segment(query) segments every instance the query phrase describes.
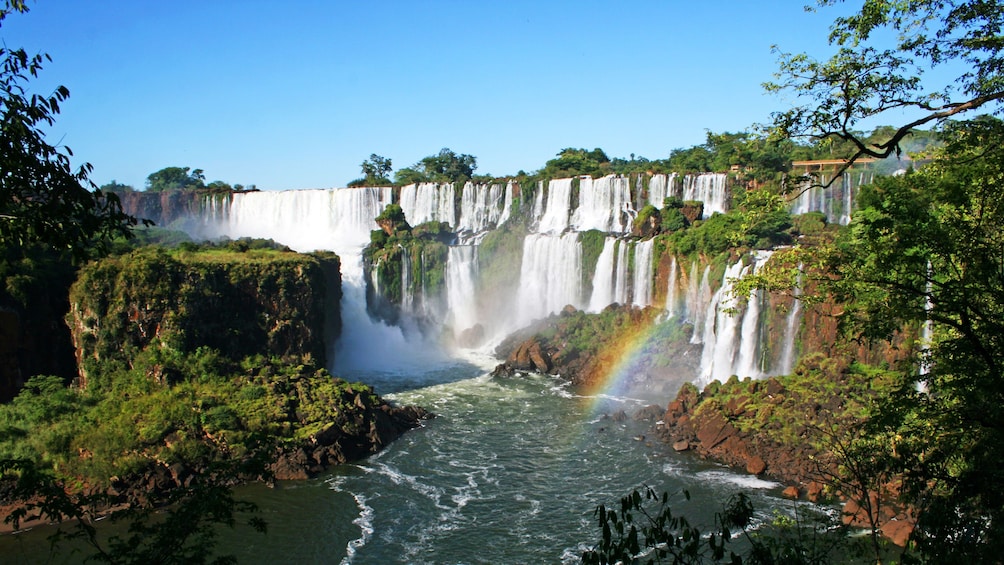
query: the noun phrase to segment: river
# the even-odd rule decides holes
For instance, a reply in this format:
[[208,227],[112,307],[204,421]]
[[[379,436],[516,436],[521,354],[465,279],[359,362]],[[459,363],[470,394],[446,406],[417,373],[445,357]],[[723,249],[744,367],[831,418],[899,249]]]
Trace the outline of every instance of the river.
[[[635,421],[631,416],[650,402],[630,397],[579,397],[554,377],[533,375],[502,380],[491,378],[480,364],[461,364],[425,375],[429,382],[404,381],[406,388],[395,391],[393,374],[369,378],[394,401],[422,405],[438,415],[366,461],[343,466],[316,480],[281,484],[276,489],[251,485],[238,493],[260,504],[270,532],[263,536],[240,530],[226,537],[221,549],[248,563],[574,563],[599,536],[593,511],[599,503],[617,505],[620,497],[643,485],[673,493],[676,506],[696,524],[709,524],[729,495],[742,489],[765,515],[792,502],[780,499],[780,485],[710,464],[688,454],[679,454],[651,437],[652,422]],[[623,410],[628,419],[611,417]],[[683,495],[684,489],[692,495],[688,503]]]

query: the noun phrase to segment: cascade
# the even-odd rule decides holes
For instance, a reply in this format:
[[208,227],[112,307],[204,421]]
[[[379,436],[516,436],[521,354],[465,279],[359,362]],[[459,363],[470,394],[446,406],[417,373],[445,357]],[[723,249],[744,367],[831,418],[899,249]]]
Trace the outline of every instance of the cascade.
[[645,307],[651,305],[652,301],[653,257],[654,240],[651,239],[639,242],[635,245],[635,253],[634,260],[632,304],[639,307]]
[[534,193],[534,199],[532,213],[532,225],[536,227],[539,225],[544,212],[544,189],[542,181],[538,181],[536,189]]
[[696,200],[704,203],[703,217],[708,218],[716,212],[724,213],[728,210],[729,195],[727,187],[727,173],[704,173],[697,175],[686,175],[683,182],[682,200]]
[[800,320],[801,306],[801,301],[799,297],[801,293],[802,276],[801,278],[802,265],[800,263],[797,278],[794,290],[795,296],[785,324],[785,332],[782,352],[778,374],[791,374],[794,368],[796,351],[795,344],[798,331],[798,324]]
[[803,214],[811,212],[820,212],[824,214],[828,222],[845,225],[850,222],[856,204],[856,196],[860,186],[873,182],[873,172],[866,170],[860,170],[855,176],[854,171],[845,171],[839,180],[826,189],[812,184],[824,185],[830,180],[826,174],[820,174],[815,180],[804,181],[801,186],[801,191],[791,207],[791,214]]
[[[510,182],[505,188],[499,184],[474,184],[468,180],[462,189],[460,218],[456,230],[476,233],[482,233],[498,226],[508,218],[512,187]],[[501,209],[505,198],[505,209]]]
[[618,240],[613,237],[606,237],[603,248],[598,258],[592,281],[592,293],[588,308],[589,312],[599,312],[614,301],[614,271],[615,249]]
[[664,205],[665,200],[670,194],[669,190],[676,173],[669,177],[663,174],[658,174],[654,175],[649,179],[648,192],[648,203],[657,208],[662,209]]
[[572,218],[571,223],[575,230],[584,231],[594,229],[609,233],[624,233],[631,228],[631,219],[635,214],[632,206],[629,180],[626,176],[608,175],[597,180],[587,176],[580,177],[579,204]]
[[693,324],[693,332],[689,343],[696,344],[704,344],[704,328],[707,317],[705,314],[710,306],[712,299],[710,283],[710,265],[706,266],[699,280],[697,276],[698,265],[696,261],[692,264],[687,299],[687,317]]
[[451,226],[457,226],[454,200],[455,192],[453,183],[440,184],[436,183],[419,183],[405,186],[401,188],[400,197],[400,205],[409,224],[413,226],[432,221],[445,222]]
[[216,223],[207,227],[210,236],[269,238],[299,251],[328,250],[336,252],[341,259],[342,291],[341,311],[343,332],[330,358],[334,372],[350,372],[360,370],[383,371],[404,371],[441,364],[447,360],[435,345],[416,340],[408,340],[400,328],[373,321],[366,311],[362,250],[369,241],[369,233],[375,226],[374,219],[393,198],[389,186],[319,190],[264,191],[232,194],[228,212],[218,214]]
[[668,288],[666,298],[666,303],[665,307],[668,318],[674,318],[677,314],[678,303],[677,298],[677,282],[678,278],[677,271],[677,260],[675,255],[671,256],[668,279]]
[[412,262],[406,247],[398,245],[401,251],[401,310],[408,314],[415,314],[414,303],[414,294],[412,290],[411,271]]
[[630,250],[626,241],[618,241],[615,248],[616,260],[616,265],[614,273],[614,281],[613,302],[620,304],[628,304],[628,293],[627,276]]
[[540,233],[561,233],[569,226],[570,207],[572,187],[572,179],[554,179],[549,181],[546,207],[536,230]]
[[512,181],[508,181],[505,188],[504,196],[503,209],[497,220],[497,226],[502,226],[510,218],[513,196],[513,191],[514,187]]
[[460,333],[475,326],[478,322],[477,311],[477,300],[475,292],[475,281],[477,277],[477,247],[473,245],[450,246],[448,253],[446,278],[448,323],[452,326],[455,337],[459,337]]
[[733,282],[746,274],[752,269],[755,274],[769,259],[772,251],[758,251],[753,256],[751,265],[744,265],[742,259],[726,269],[721,286],[714,295],[707,311],[703,335],[703,348],[699,381],[705,384],[715,379],[723,381],[734,374],[744,377],[758,378],[767,373],[759,362],[762,306],[767,296],[758,290],[752,292],[741,305],[733,293]]
[[518,296],[518,311],[513,329],[523,327],[533,320],[558,312],[565,306],[570,304],[581,309],[581,245],[575,232],[561,235],[530,234],[524,240],[522,263]]

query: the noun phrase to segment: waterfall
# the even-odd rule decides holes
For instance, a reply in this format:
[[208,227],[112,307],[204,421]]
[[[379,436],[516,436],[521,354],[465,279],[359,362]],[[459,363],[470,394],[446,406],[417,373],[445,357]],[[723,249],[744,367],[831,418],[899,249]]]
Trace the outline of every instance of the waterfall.
[[667,176],[663,174],[656,174],[649,179],[648,192],[648,203],[661,210],[664,205],[665,199],[669,194],[669,180]]
[[534,193],[534,199],[532,211],[531,224],[535,228],[539,225],[544,212],[544,194],[543,181],[538,181],[536,189]]
[[475,281],[477,277],[477,247],[472,245],[451,246],[448,251],[446,279],[448,322],[452,327],[454,336],[458,337],[462,331],[472,328],[478,323],[477,300],[475,292]]
[[524,326],[534,320],[559,311],[568,304],[581,308],[581,245],[575,232],[562,235],[531,234],[524,239],[523,254],[517,303],[517,311],[516,328]]
[[682,200],[696,200],[704,203],[704,218],[710,217],[715,212],[723,213],[727,211],[729,203],[729,194],[727,186],[727,174],[721,173],[704,173],[697,175],[686,175],[684,179],[683,193]]
[[420,183],[405,186],[401,188],[400,199],[400,205],[409,224],[413,226],[432,221],[445,222],[451,226],[457,226],[454,201],[455,193],[453,183],[440,184],[436,183]]
[[[511,198],[511,182],[505,187],[499,184],[475,184],[469,181],[462,188],[460,220],[457,226],[457,231],[465,231],[477,234],[487,231],[496,227],[508,218],[510,202],[505,202],[505,209],[501,208],[506,197]],[[502,217],[504,212],[506,218]]]
[[768,373],[760,361],[761,344],[761,312],[766,296],[761,290],[755,290],[740,303],[734,295],[734,281],[746,275],[751,269],[755,273],[769,260],[772,251],[756,251],[753,256],[751,265],[744,265],[742,259],[726,269],[721,286],[712,298],[703,332],[703,348],[699,381],[705,384],[713,380],[724,380],[734,374],[744,377],[759,378]]
[[785,331],[782,353],[779,367],[777,373],[783,375],[791,374],[794,368],[795,360],[795,346],[801,310],[801,301],[800,299],[802,279],[801,275],[802,265],[799,265],[797,280],[794,289],[795,296],[787,317]]
[[360,370],[385,371],[401,371],[432,366],[445,362],[446,358],[434,344],[406,339],[402,329],[371,320],[366,310],[362,249],[368,244],[370,231],[376,227],[374,219],[393,198],[389,186],[341,189],[245,192],[232,194],[229,209],[211,229],[215,236],[269,238],[299,251],[328,250],[336,252],[341,260],[342,288],[341,313],[343,331],[329,360],[333,372],[349,373]]
[[693,330],[690,343],[695,344],[704,344],[704,331],[706,316],[705,314],[710,306],[712,298],[710,286],[710,265],[705,267],[702,277],[698,280],[697,274],[698,265],[696,261],[692,264],[687,299],[687,317],[693,324]]
[[599,312],[614,301],[614,271],[615,249],[618,240],[613,237],[606,237],[603,248],[598,258],[592,281],[592,293],[588,308],[589,312]]
[[629,178],[623,176],[610,175],[597,179],[586,176],[580,178],[579,203],[570,223],[576,230],[583,231],[594,229],[609,233],[624,233],[630,230],[631,220],[635,214],[631,201]]
[[401,310],[408,314],[414,314],[414,293],[412,288],[411,271],[412,265],[410,256],[406,247],[400,245],[401,255]]
[[633,293],[632,304],[643,308],[652,304],[653,254],[654,240],[649,240],[638,242],[635,246],[634,266],[633,275]]
[[675,255],[671,256],[668,279],[668,287],[665,307],[668,319],[676,316],[678,307],[676,294],[677,294],[677,260]]
[[628,304],[628,290],[627,281],[629,249],[627,241],[618,241],[615,248],[616,264],[614,274],[614,289],[612,298],[615,303],[622,304]]
[[855,176],[852,171],[845,171],[839,180],[827,188],[812,185],[824,185],[829,181],[829,177],[824,173],[820,173],[816,178],[802,183],[800,187],[801,192],[792,205],[791,213],[796,215],[812,212],[820,212],[824,214],[828,222],[846,225],[850,222],[856,203],[856,196],[860,187],[873,181],[873,172],[865,170],[861,170]]
[[503,225],[510,218],[514,187],[512,181],[508,181],[505,187],[503,209],[497,221],[497,226]]
[[562,233],[568,226],[572,183],[572,179],[554,179],[549,181],[546,207],[537,228],[540,233]]

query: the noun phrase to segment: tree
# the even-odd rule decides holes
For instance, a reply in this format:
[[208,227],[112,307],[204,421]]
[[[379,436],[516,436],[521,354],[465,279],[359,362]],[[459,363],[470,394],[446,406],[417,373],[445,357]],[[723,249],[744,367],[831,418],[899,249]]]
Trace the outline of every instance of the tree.
[[[849,16],[836,18],[831,30],[830,43],[839,49],[829,60],[820,61],[803,54],[781,53],[777,82],[764,84],[770,92],[789,91],[805,101],[788,110],[775,113],[769,128],[776,139],[797,139],[836,140],[848,143],[847,163],[831,178],[835,179],[856,160],[865,157],[883,158],[901,153],[903,141],[913,129],[977,110],[999,111],[1004,97],[1003,48],[1004,5],[983,0],[907,0],[896,2],[865,0],[861,10]],[[868,140],[855,129],[862,121],[907,110],[918,116],[892,130],[882,140]],[[957,77],[944,84],[930,86],[920,78],[928,68],[956,63],[963,69]],[[888,31],[896,35],[891,47],[882,42]],[[820,6],[833,6],[841,0],[819,0]]]
[[[10,49],[3,45],[0,50],[0,110],[3,125],[0,129],[0,246],[19,247],[40,243],[55,249],[68,249],[77,257],[85,256],[102,243],[118,235],[128,236],[136,220],[122,211],[121,203],[115,194],[102,192],[87,178],[93,168],[87,163],[74,170],[70,166],[71,150],[65,147],[59,148],[47,143],[41,128],[53,125],[61,104],[69,97],[69,89],[60,85],[50,95],[29,94],[28,82],[40,72],[44,63],[52,60],[48,55],[38,54],[30,56],[22,49]],[[12,12],[28,12],[24,1],[8,0],[0,10],[0,24]]]
[[387,178],[392,170],[392,163],[391,159],[380,156],[376,154],[371,154],[369,159],[364,161],[361,166],[363,174],[368,181],[371,180],[378,182],[380,184],[391,184]]
[[120,183],[113,179],[113,180],[105,184],[100,186],[99,190],[106,193],[108,192],[123,193],[132,192],[135,190],[133,186]]
[[205,187],[205,177],[202,169],[195,169],[189,174],[190,167],[167,167],[150,174],[147,178],[147,191],[158,192],[173,190],[202,188]]
[[468,154],[458,154],[447,148],[442,148],[438,154],[423,158],[420,162],[421,167],[433,182],[464,182],[470,179],[477,167],[475,157]]
[[[425,157],[413,166],[400,169],[395,174],[395,183],[401,185],[412,184],[422,182],[450,183],[462,183],[472,179],[476,167],[476,157],[468,154],[458,154],[447,148],[442,148],[438,154]],[[371,155],[371,161],[378,155]],[[391,166],[388,159],[386,165]],[[366,164],[364,161],[364,174]]]
[[896,177],[886,177],[863,189],[850,229],[839,239],[828,258],[828,292],[847,305],[842,322],[858,339],[895,342],[904,329],[929,327],[929,336],[901,368],[898,391],[880,400],[880,409],[870,423],[870,436],[890,437],[885,457],[902,476],[901,494],[920,516],[914,540],[926,556],[938,562],[961,559],[991,563],[1004,553],[1004,472],[999,463],[1004,457],[1004,260],[1004,195],[999,188],[1004,180],[1004,122],[987,117],[949,125],[945,132],[946,145],[924,169]]

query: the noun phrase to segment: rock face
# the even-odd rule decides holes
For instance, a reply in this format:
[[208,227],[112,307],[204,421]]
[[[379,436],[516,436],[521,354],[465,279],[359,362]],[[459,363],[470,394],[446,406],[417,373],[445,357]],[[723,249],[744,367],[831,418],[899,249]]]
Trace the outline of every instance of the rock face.
[[[788,388],[781,379],[772,378],[762,381],[739,381],[734,378],[725,384],[713,383],[700,392],[694,386],[685,386],[667,408],[657,434],[676,451],[692,451],[701,457],[724,463],[738,470],[775,479],[787,484],[784,495],[796,499],[804,493],[809,500],[816,501],[822,497],[827,478],[835,475],[839,462],[834,455],[815,446],[811,430],[821,422],[837,425],[850,422],[844,419],[845,409],[850,413],[854,401],[841,390],[842,383],[853,387],[848,376],[844,381],[836,383],[833,393],[821,382],[818,390]],[[909,512],[890,502],[896,498],[887,492],[882,504],[870,504],[882,511],[872,518],[888,538],[901,545],[906,541],[915,522]],[[854,493],[835,491],[827,494],[847,501],[844,508],[844,523],[863,528],[869,527],[872,521],[865,510],[853,499]]]
[[520,371],[559,375],[577,386],[591,387],[604,379],[623,357],[625,345],[632,348],[638,353],[639,362],[632,373],[624,376],[623,385],[646,387],[657,386],[668,395],[675,393],[684,382],[682,375],[694,374],[700,358],[700,348],[684,340],[670,340],[650,331],[662,312],[654,308],[637,309],[627,305],[611,305],[599,314],[588,314],[570,307],[506,338],[496,349],[496,355],[505,360],[492,374],[500,377],[511,376]]
[[[408,430],[420,426],[422,421],[433,416],[422,408],[411,406],[400,407],[392,406],[377,397],[357,395],[353,401],[358,410],[343,414],[343,418],[324,427],[299,446],[280,451],[270,469],[277,480],[299,480],[314,476],[330,466],[358,460],[377,452]],[[376,403],[370,398],[377,398]]]
[[111,257],[85,266],[71,289],[68,321],[76,351],[82,384],[87,385],[89,360],[120,358],[127,361],[128,351],[141,350],[157,342],[187,353],[204,346],[217,350],[233,360],[256,354],[282,357],[307,355],[321,365],[326,363],[326,344],[338,330],[340,289],[337,256],[329,253],[309,255],[275,252],[175,253],[146,249],[117,257]]
[[[229,199],[229,193],[211,193],[205,190],[171,190],[160,192],[145,192],[147,191],[118,193],[124,212],[139,219],[152,221],[155,225],[163,227],[195,228],[196,218],[200,217],[204,207],[214,199],[219,200]],[[179,225],[180,222],[189,222],[194,225]],[[193,233],[191,229],[186,229],[189,233]]]

